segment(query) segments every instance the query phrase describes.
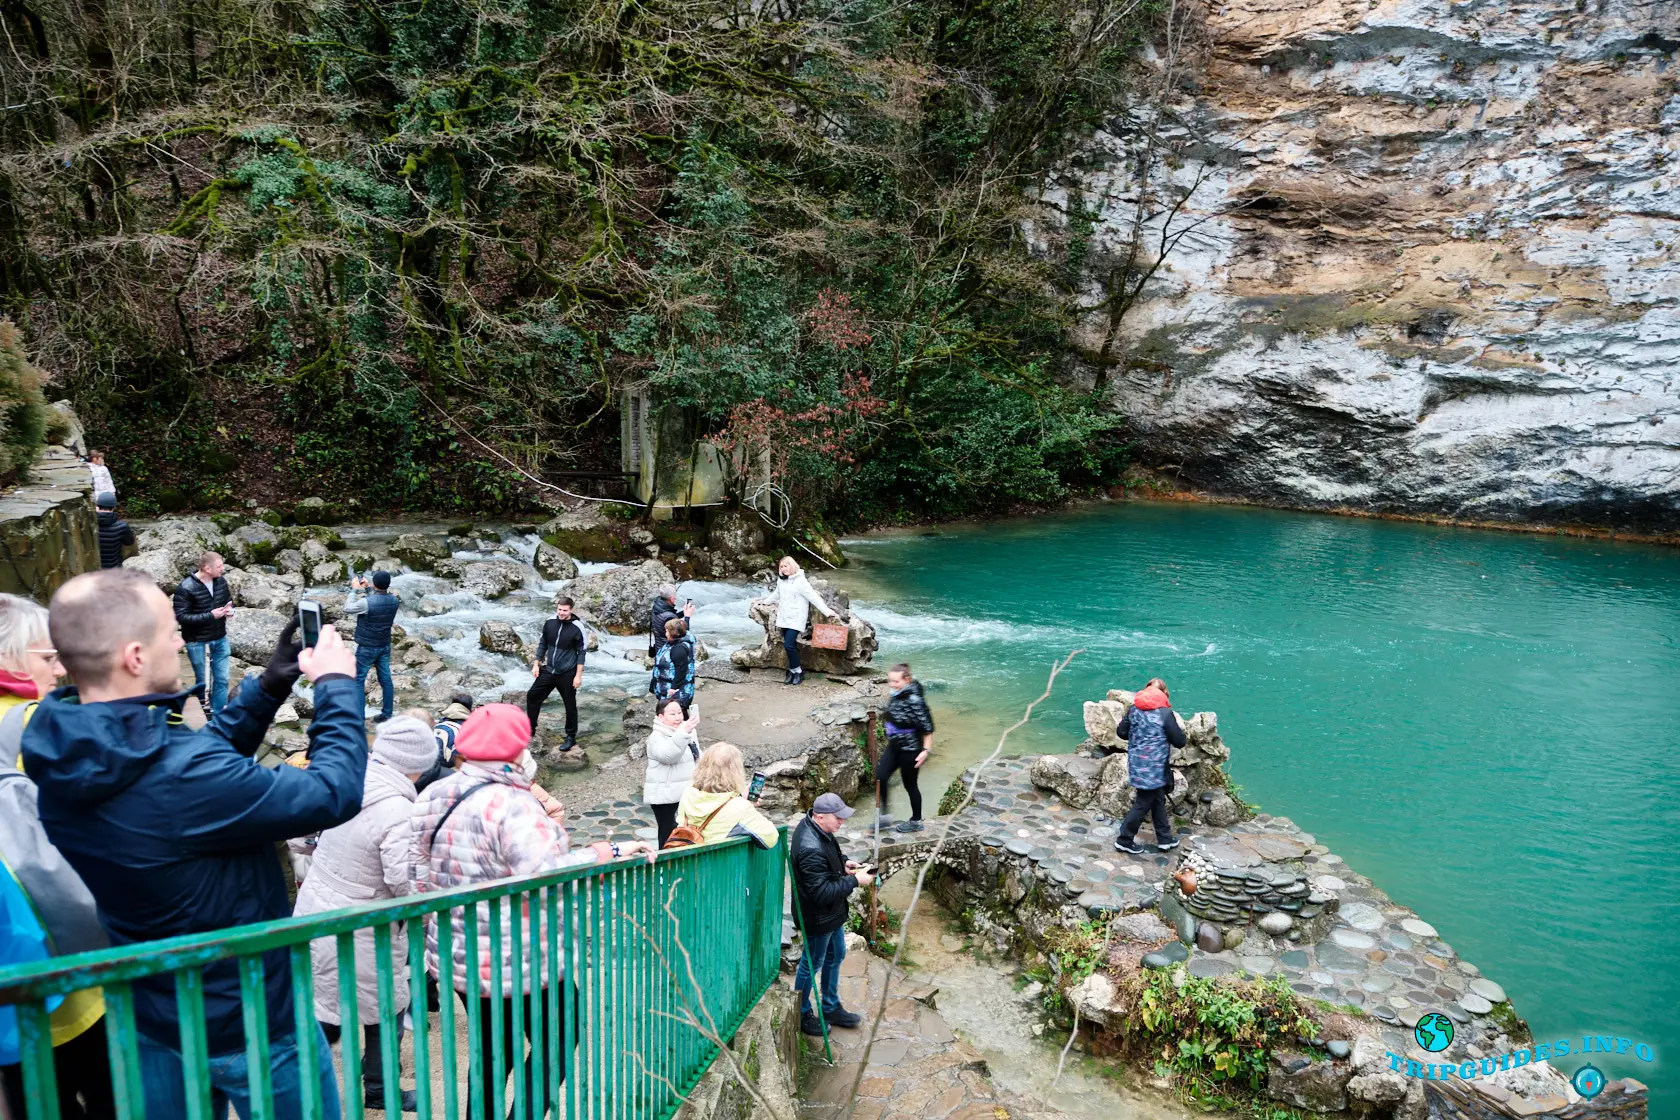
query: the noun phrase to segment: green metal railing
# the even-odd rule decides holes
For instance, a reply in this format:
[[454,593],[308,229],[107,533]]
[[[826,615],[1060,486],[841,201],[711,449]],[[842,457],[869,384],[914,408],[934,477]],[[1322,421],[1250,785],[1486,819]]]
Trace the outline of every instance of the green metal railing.
[[[304,1120],[325,1116],[319,1078],[310,941],[336,939],[341,1025],[338,1085],[345,1120],[364,1116],[354,937],[357,930],[373,930],[383,1078],[389,1100],[398,1096],[399,1073],[411,1069],[422,1120],[543,1116],[541,1096],[559,1104],[546,1112],[560,1120],[662,1120],[669,1117],[773,981],[780,962],[786,831],[768,852],[743,839],[662,854],[653,865],[641,858],[376,903],[333,912],[65,957],[0,971],[0,1004],[17,1004],[28,1120],[58,1120],[60,1112],[46,999],[101,986],[113,1088],[121,1120],[146,1120],[132,985],[143,978],[173,976],[179,1014],[188,1119],[207,1120],[212,1114],[204,1006],[204,969],[220,962],[238,962],[252,1120],[274,1120],[263,952],[289,951]],[[509,950],[512,992],[533,985],[531,999],[511,999],[511,1032],[492,1022],[490,1070],[523,1051],[529,1013],[532,1078],[483,1076],[480,996],[504,992],[503,945]],[[408,922],[409,1004],[413,1027],[398,1041],[392,923]],[[427,1015],[426,921],[437,924],[439,1012]],[[452,947],[463,937],[467,975],[457,976]],[[489,955],[481,963],[478,933],[487,923]]]

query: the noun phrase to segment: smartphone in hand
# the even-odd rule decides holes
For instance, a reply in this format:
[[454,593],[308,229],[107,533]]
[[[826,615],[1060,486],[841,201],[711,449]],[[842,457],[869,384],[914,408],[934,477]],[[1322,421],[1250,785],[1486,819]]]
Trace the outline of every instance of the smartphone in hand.
[[755,804],[759,801],[768,776],[762,771],[755,771],[750,782],[746,796],[749,801]]
[[303,599],[298,602],[298,612],[299,626],[302,644],[306,648],[313,648],[319,643],[323,626],[323,617],[321,605],[314,600]]

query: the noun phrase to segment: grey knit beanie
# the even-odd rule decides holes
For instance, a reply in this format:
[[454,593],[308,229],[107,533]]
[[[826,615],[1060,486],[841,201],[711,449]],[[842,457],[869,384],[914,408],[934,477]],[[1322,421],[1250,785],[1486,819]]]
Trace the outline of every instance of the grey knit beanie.
[[385,722],[380,728],[371,748],[372,757],[380,759],[404,774],[423,773],[431,768],[438,756],[438,748],[432,729],[415,717],[399,716]]

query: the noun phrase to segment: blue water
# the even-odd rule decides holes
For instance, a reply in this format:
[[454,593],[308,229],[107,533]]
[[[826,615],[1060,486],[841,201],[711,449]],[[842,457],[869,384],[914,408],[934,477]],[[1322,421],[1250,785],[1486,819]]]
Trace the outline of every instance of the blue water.
[[1652,1085],[1653,1117],[1680,1117],[1680,875],[1680,549],[1237,508],[1128,503],[1024,520],[848,541],[855,566],[841,577],[880,628],[882,665],[905,658],[926,683],[941,730],[924,788],[936,790],[986,752],[1042,686],[1053,660],[1084,648],[1009,751],[1071,750],[1082,738],[1081,702],[1161,675],[1179,711],[1216,710],[1236,783],[1265,811],[1288,816],[1437,927],[1446,941],[1504,987],[1539,1040],[1611,1034],[1654,1047],[1656,1062],[1596,1054],[1591,1059],[1611,1077],[1634,1076]]

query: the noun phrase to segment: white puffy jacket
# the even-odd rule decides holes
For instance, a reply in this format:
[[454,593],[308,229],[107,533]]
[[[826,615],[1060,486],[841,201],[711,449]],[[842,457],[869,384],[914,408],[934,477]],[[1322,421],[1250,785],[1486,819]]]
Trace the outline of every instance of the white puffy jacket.
[[656,720],[647,741],[647,767],[643,790],[644,802],[651,805],[678,803],[689,786],[697,759],[697,735],[693,730],[673,729]]
[[[369,759],[361,811],[348,822],[321,833],[293,912],[299,916],[334,910],[379,899],[391,899],[410,893],[410,818],[417,791],[408,777],[379,759]],[[322,1022],[341,1023],[336,938],[322,938],[311,943],[315,1015]],[[354,933],[358,1021],[365,1026],[378,1023],[378,982],[372,928]],[[408,947],[405,922],[391,926],[395,1010],[399,1012],[409,1005]]]
[[776,624],[779,629],[793,629],[803,632],[808,620],[809,608],[814,607],[825,617],[832,617],[833,613],[809,583],[803,571],[799,571],[787,579],[778,578],[773,592],[777,600]]

